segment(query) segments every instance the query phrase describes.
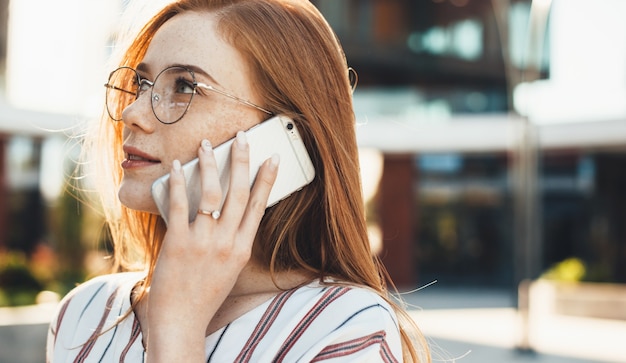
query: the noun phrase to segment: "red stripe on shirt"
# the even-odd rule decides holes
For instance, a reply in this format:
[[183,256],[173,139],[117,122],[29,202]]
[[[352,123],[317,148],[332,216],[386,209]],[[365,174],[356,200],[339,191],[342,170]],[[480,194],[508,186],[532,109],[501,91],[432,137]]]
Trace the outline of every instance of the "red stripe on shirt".
[[141,327],[139,321],[135,315],[135,317],[133,323],[133,325],[131,331],[131,337],[130,335],[129,341],[126,346],[121,353],[119,362],[122,363],[125,361],[125,358],[131,347],[137,339],[139,336],[141,331]]
[[385,338],[381,344],[381,348],[380,352],[382,360],[385,362],[395,363],[399,362],[395,357],[391,349],[388,344],[387,340]]
[[108,299],[105,306],[104,312],[98,325],[75,359],[73,363],[83,363],[91,351],[99,335],[100,335],[105,322],[111,310],[113,302],[120,288],[119,286],[111,295]]
[[71,300],[71,298],[69,298],[62,306],[58,313],[57,320],[55,327],[51,332],[54,337],[54,344],[56,344],[57,334],[59,330],[62,323],[62,321],[66,312]]
[[318,354],[311,362],[317,362],[351,355],[377,344],[381,346],[379,350],[383,362],[396,363],[398,362],[391,353],[385,339],[386,333],[382,330],[369,335],[344,342],[327,346],[327,347]]
[[297,290],[295,289],[280,294],[275,297],[270,305],[261,318],[259,322],[238,356],[235,360],[237,362],[245,362],[249,361],[259,343],[267,333],[274,322],[287,301],[293,294]]
[[350,287],[340,286],[334,286],[327,290],[318,301],[300,321],[298,325],[293,330],[273,360],[275,362],[282,362],[285,358],[287,354],[293,347],[306,330],[328,305],[349,291]]

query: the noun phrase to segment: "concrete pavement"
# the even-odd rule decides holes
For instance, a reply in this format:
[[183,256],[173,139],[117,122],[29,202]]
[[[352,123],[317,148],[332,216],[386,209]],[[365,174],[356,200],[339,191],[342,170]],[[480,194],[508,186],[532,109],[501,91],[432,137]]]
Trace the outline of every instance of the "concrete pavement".
[[[402,298],[407,302],[411,315],[431,342],[433,346],[433,362],[468,363],[515,363],[530,362],[553,363],[626,363],[626,321],[575,317],[560,315],[542,315],[531,317],[526,330],[522,320],[514,307],[512,293],[500,290],[481,290],[441,288],[432,286],[420,291],[405,295]],[[525,330],[529,332],[526,336],[531,349],[521,349]]]
[[45,347],[47,334],[48,324],[52,315],[56,309],[56,303],[48,303],[39,305],[11,308],[0,308],[0,363],[41,363],[45,362]]

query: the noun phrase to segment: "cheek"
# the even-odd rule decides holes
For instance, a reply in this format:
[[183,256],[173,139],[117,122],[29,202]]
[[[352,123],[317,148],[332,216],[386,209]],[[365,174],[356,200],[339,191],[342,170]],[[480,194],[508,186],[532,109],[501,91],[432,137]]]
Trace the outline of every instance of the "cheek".
[[182,121],[190,121],[184,126],[188,126],[183,132],[170,135],[166,143],[169,155],[178,155],[177,157],[187,156],[192,155],[192,158],[197,156],[197,151],[203,139],[208,139],[215,148],[219,145],[234,137],[238,131],[248,129],[258,122],[253,115],[245,112],[238,112],[228,108],[221,104],[209,117],[202,117],[202,115],[198,115],[192,119]]

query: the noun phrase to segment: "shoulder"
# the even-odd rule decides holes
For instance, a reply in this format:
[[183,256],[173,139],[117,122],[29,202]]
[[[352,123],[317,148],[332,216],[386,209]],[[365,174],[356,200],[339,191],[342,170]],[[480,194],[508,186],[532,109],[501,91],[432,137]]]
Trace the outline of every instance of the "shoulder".
[[52,321],[51,326],[51,333],[55,334],[62,327],[75,327],[97,317],[99,318],[102,312],[106,311],[110,311],[115,308],[120,309],[130,306],[130,293],[135,284],[143,278],[145,274],[137,272],[129,272],[104,275],[93,278],[79,285],[72,290],[61,300],[57,312]]
[[61,302],[61,306],[70,302],[75,303],[81,301],[91,301],[97,296],[107,296],[116,295],[123,290],[132,289],[132,287],[146,275],[142,272],[126,272],[124,273],[119,273],[103,275],[95,277],[77,286],[66,295]]
[[[130,294],[137,282],[144,278],[145,273],[118,273],[95,277],[77,286],[62,299],[55,315],[49,324],[47,343],[47,355],[51,361],[68,361],[77,354],[87,354],[99,340],[100,334],[112,332],[119,322],[121,318],[131,311]],[[102,352],[107,352],[103,347]]]
[[370,318],[376,316],[378,321],[397,327],[397,317],[394,310],[386,299],[382,297],[379,293],[367,287],[345,284],[323,284],[315,283],[299,289],[298,293],[309,295],[315,295],[312,300],[316,300],[316,308],[323,309],[326,314],[333,314],[337,316],[343,316],[348,320],[358,320],[364,316]]
[[402,345],[397,316],[392,306],[377,292],[366,287],[344,284],[324,284],[314,283],[295,290],[284,308],[299,318],[287,340],[295,351],[305,351],[304,355],[311,359],[320,360],[335,358],[365,361],[372,357],[386,356],[398,359],[402,358]]

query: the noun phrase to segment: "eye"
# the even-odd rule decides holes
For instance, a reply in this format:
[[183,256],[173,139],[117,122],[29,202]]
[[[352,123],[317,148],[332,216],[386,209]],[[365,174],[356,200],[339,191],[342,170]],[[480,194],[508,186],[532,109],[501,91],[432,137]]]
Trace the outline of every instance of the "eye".
[[138,97],[145,92],[150,89],[151,86],[152,88],[153,83],[148,80],[144,78],[141,78],[139,81],[137,96]]
[[190,94],[195,92],[195,86],[193,82],[188,80],[183,77],[177,77],[176,82],[175,89],[176,93],[181,93]]

